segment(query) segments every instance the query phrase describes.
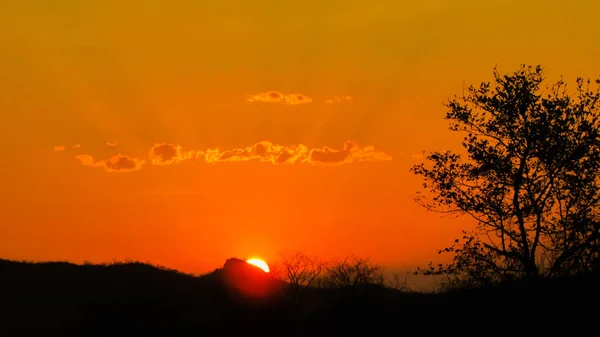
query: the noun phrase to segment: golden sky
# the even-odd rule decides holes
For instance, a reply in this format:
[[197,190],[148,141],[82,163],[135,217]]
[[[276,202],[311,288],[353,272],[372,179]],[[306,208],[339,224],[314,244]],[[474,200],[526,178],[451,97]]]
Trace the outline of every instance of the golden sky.
[[300,250],[332,259],[355,253],[387,266],[414,266],[438,257],[436,250],[448,244],[471,222],[467,219],[444,219],[427,212],[412,201],[421,181],[408,172],[422,150],[456,149],[461,136],[448,133],[442,102],[462,90],[463,85],[490,80],[494,66],[507,73],[522,63],[544,66],[549,80],[597,77],[600,73],[600,28],[597,24],[600,2],[593,0],[564,1],[552,0],[465,0],[379,1],[153,0],[0,1],[0,176],[3,185],[0,196],[0,257],[8,259],[89,261],[101,262],[128,258],[156,263],[190,272],[202,272],[221,266],[227,257],[256,255],[270,260],[279,252]]

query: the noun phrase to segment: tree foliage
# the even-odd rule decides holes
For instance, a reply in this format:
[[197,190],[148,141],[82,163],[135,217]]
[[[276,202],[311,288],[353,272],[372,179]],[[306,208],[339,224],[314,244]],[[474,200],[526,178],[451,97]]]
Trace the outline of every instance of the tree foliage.
[[431,210],[469,216],[477,221],[475,230],[467,232],[451,246],[439,252],[453,253],[452,263],[445,265],[431,266],[426,272],[449,274],[481,284],[519,278],[556,277],[589,270],[598,261],[600,249],[600,221],[598,217],[600,165],[600,122],[598,105],[600,80],[593,81],[578,78],[574,90],[569,91],[562,79],[550,86],[544,86],[543,68],[523,65],[512,74],[503,75],[494,70],[494,81],[481,83],[479,87],[470,86],[461,97],[456,96],[444,104],[448,108],[446,119],[450,121],[450,130],[466,134],[461,144],[465,153],[447,151],[430,153],[426,158],[428,162],[412,167],[411,172],[424,178],[424,193],[420,193],[416,201]]

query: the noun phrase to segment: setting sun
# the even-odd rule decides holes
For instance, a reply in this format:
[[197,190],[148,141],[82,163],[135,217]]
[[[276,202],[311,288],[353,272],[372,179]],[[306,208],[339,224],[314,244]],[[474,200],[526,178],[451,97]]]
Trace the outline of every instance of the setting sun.
[[265,272],[270,272],[270,270],[268,264],[263,260],[256,258],[251,258],[246,261],[247,263],[255,266],[261,269]]

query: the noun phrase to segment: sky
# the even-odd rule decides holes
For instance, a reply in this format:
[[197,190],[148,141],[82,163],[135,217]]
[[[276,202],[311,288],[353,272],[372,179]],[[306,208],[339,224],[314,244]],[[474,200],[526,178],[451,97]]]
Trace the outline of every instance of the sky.
[[9,0],[0,2],[0,176],[0,259],[108,262],[127,259],[145,261],[196,274],[221,267],[227,258],[256,256],[271,261],[280,253],[301,251],[330,260],[357,254],[389,268],[411,268],[444,258],[436,254],[473,223],[467,218],[448,219],[424,209],[413,201],[422,181],[408,170],[422,161],[421,152],[459,148],[461,136],[448,131],[443,103],[467,85],[491,80],[494,66],[501,72],[513,72],[520,64],[543,65],[548,81],[600,76],[600,28],[597,24],[600,2],[594,0],[562,1],[471,0],[373,1],[157,0]]

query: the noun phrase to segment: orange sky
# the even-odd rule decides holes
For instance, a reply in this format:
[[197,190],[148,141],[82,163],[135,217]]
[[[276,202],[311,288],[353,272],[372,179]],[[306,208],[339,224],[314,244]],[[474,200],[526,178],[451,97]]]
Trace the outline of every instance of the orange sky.
[[570,82],[577,76],[596,77],[600,72],[600,29],[597,24],[600,2],[593,0],[570,2],[554,0],[525,1],[435,0],[413,1],[278,1],[256,0],[184,1],[24,0],[0,2],[0,140],[2,191],[0,195],[0,257],[12,259],[88,261],[101,262],[128,258],[151,262],[191,272],[203,272],[221,266],[227,257],[257,255],[271,260],[277,252],[299,250],[329,258],[360,254],[386,266],[413,266],[437,258],[436,250],[450,243],[469,219],[448,220],[427,212],[411,201],[421,182],[408,172],[422,150],[455,149],[460,138],[447,132],[442,102],[469,84],[490,79],[495,64],[503,72],[513,71],[521,63],[542,64],[550,81],[562,75]]

